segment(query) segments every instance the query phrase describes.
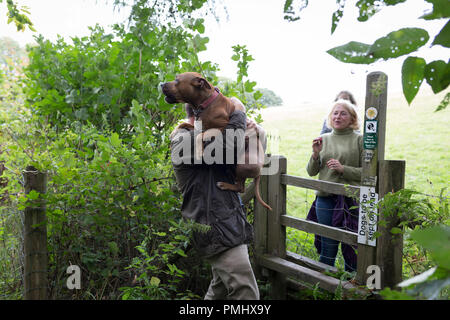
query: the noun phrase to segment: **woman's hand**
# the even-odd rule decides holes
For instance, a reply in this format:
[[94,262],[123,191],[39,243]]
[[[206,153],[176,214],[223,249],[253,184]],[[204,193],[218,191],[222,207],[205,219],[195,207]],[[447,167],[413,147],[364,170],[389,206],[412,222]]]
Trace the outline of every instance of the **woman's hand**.
[[331,159],[327,161],[327,165],[329,169],[336,170],[338,172],[342,174],[344,170],[344,169],[343,165],[339,162],[340,161],[335,159]]
[[246,125],[247,129],[252,129],[256,128],[256,122],[253,120],[247,117],[246,120]]
[[322,137],[319,137],[313,140],[312,148],[313,150],[313,154],[312,156],[314,160],[317,160],[319,156],[319,154],[322,149]]

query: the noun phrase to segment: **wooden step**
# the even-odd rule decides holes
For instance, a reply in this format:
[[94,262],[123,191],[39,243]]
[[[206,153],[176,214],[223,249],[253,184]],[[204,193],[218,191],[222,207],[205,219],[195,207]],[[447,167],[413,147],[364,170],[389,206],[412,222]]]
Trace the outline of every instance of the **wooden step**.
[[322,273],[299,265],[293,262],[274,256],[265,254],[257,257],[257,263],[266,268],[295,278],[301,281],[314,285],[319,281],[319,287],[330,292],[335,292],[340,285],[345,292],[354,291],[355,293],[366,294],[369,292],[360,288],[347,281],[340,281],[340,280]]

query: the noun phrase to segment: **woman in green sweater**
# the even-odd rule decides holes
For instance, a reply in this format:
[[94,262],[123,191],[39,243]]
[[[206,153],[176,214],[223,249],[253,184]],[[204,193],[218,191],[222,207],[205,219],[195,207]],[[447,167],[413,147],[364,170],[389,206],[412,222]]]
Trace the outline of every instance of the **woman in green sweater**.
[[[333,132],[324,134],[313,140],[312,147],[313,152],[307,166],[307,171],[310,176],[320,175],[318,179],[343,184],[360,185],[362,165],[362,154],[363,150],[362,135],[356,132],[359,128],[358,116],[353,105],[348,100],[338,100],[334,104],[328,118],[328,125]],[[357,211],[352,214],[349,210],[351,199],[341,197],[323,192],[317,191],[312,210],[315,218],[311,219],[311,210],[307,218],[326,225],[350,229],[357,225]],[[320,256],[319,261],[334,267],[335,259],[337,254],[339,242],[325,237],[319,237]],[[348,271],[354,271],[356,267],[356,254],[345,254],[343,244],[342,249],[346,263],[344,268]],[[351,249],[347,245],[346,249]]]

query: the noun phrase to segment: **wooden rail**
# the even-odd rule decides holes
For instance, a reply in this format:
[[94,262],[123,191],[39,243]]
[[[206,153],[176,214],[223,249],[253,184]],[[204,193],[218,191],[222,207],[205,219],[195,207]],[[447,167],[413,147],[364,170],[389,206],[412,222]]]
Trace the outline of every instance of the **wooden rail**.
[[320,235],[342,242],[352,245],[357,245],[357,233],[321,224],[315,222],[286,215],[281,215],[281,224],[288,227],[294,228],[298,230],[306,232]]
[[281,183],[287,185],[305,188],[324,192],[333,194],[340,195],[359,197],[360,193],[360,186],[345,185],[331,182],[305,178],[284,174],[281,177]]

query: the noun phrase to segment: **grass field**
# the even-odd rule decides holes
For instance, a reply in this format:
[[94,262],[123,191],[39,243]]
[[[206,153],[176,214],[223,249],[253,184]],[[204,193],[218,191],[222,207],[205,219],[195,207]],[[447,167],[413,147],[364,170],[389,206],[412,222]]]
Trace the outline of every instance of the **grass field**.
[[[434,111],[446,92],[436,95],[424,87],[413,102],[410,107],[401,94],[392,94],[388,96],[385,159],[394,160],[406,160],[406,188],[414,189],[424,193],[438,195],[442,187],[447,187],[450,179],[450,160],[448,156],[448,152],[450,145],[450,110],[446,109],[439,112]],[[273,139],[269,142],[268,153],[284,155],[287,159],[287,173],[294,176],[309,177],[306,171],[306,166],[311,154],[311,145],[313,138],[319,135],[324,118],[331,106],[331,102],[304,105],[275,107],[265,109],[260,113],[264,121],[262,125]],[[304,219],[315,197],[314,191],[288,186],[287,191],[287,213]],[[313,236],[305,233],[292,230],[288,228],[288,249],[311,257],[318,257],[312,246]],[[357,102],[361,110],[365,109],[363,100]]]

